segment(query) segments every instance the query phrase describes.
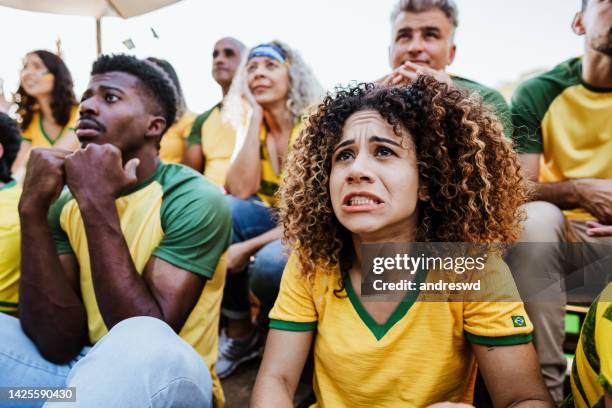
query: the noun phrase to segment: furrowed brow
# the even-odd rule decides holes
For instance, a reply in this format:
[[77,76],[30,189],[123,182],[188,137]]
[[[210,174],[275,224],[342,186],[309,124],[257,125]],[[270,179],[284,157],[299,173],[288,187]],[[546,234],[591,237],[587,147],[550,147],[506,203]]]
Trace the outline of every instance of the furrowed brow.
[[334,148],[334,152],[341,148],[349,145],[354,144],[355,140],[353,139],[348,139],[340,143]]
[[371,136],[369,139],[370,142],[374,142],[385,143],[393,145],[398,147],[402,147],[401,144],[395,141],[388,138],[381,137],[377,136]]

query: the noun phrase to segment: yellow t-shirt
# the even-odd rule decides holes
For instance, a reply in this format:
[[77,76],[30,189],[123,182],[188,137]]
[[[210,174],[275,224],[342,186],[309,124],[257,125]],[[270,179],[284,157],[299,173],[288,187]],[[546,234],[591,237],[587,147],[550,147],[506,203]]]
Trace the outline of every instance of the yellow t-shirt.
[[[263,124],[260,131],[260,146],[261,168],[261,183],[257,195],[264,203],[271,207],[275,207],[277,202],[275,195],[283,176],[283,169],[278,175],[275,171],[272,165],[266,142],[267,134],[267,130]],[[297,121],[291,132],[289,140],[289,147],[287,154],[303,128],[302,122]]]
[[[312,281],[300,276],[297,256],[292,253],[285,269],[278,297],[270,315],[271,329],[295,331],[317,330],[314,342],[314,389],[317,401],[312,407],[424,407],[440,401],[472,403],[477,367],[470,343],[501,346],[527,343],[531,341],[532,327],[521,302],[451,302],[415,301],[419,295],[417,291],[409,293],[384,324],[378,324],[367,312],[353,288],[349,278],[344,279],[345,289],[337,297],[334,292],[341,274],[337,266],[329,273],[318,269]],[[490,256],[486,265],[486,273],[507,276],[511,273],[500,258]],[[431,279],[422,270],[416,281],[421,282]],[[517,292],[515,287],[506,290]]]
[[0,187],[0,302],[0,311],[9,314],[16,315],[18,306],[20,267],[20,226],[18,210],[18,204],[21,193],[21,187],[13,180]]
[[201,147],[204,159],[204,167],[203,174],[212,181],[219,186],[224,186],[225,182],[226,174],[229,168],[236,141],[236,129],[229,123],[223,120],[222,113],[222,105],[219,103],[209,110],[201,114],[195,119],[188,141],[189,145],[200,145]]
[[571,395],[563,402],[563,407],[576,407],[580,408],[601,407],[605,406],[605,392],[612,394],[612,283],[609,283],[604,290],[591,306],[582,327],[571,374]]
[[164,134],[161,139],[159,155],[161,160],[168,163],[182,163],[185,146],[185,141],[189,134],[194,120],[197,117],[195,113],[187,111],[181,116],[179,120],[170,127]]
[[22,131],[22,139],[31,143],[33,147],[52,147],[58,143],[70,130],[74,130],[78,117],[79,108],[75,105],[72,109],[70,117],[68,122],[61,131],[59,135],[48,135],[44,129],[41,118],[43,118],[38,111],[34,113],[32,120],[26,129]]
[[[539,181],[543,183],[550,183],[582,178],[591,178],[612,179],[612,89],[595,88],[582,82],[582,59],[574,58],[559,65],[550,71],[527,81],[515,91],[512,101],[512,116],[514,127],[514,134],[518,151],[522,153],[541,153]],[[567,219],[585,220],[595,218],[581,207],[563,211]]]
[[[115,201],[123,233],[137,272],[141,274],[150,258],[155,256],[180,268],[202,276],[208,279],[201,296],[179,334],[202,356],[211,371],[215,406],[222,406],[224,402],[223,392],[214,368],[218,355],[218,329],[221,301],[225,280],[226,266],[224,254],[230,244],[231,230],[231,214],[223,196],[218,188],[196,172],[182,165],[161,163],[152,177],[135,187]],[[65,191],[49,211],[49,220],[58,253],[74,253],[80,267],[80,287],[87,314],[89,339],[94,344],[108,332],[99,310],[94,290],[86,233],[78,205],[69,191]]]

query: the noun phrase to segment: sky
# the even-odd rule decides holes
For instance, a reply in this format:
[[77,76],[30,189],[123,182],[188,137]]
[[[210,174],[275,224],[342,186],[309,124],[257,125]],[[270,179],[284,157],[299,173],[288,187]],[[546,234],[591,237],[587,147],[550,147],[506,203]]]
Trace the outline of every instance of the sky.
[[[102,46],[105,53],[125,52],[141,57],[153,56],[168,59],[178,72],[190,111],[203,112],[221,99],[220,89],[211,76],[212,47],[217,39],[226,36],[234,36],[250,46],[274,39],[280,39],[299,51],[326,89],[353,81],[374,80],[389,72],[388,51],[390,36],[389,14],[396,0],[226,0],[222,1],[184,0],[173,5],[144,15],[126,19],[108,17],[102,18]],[[517,79],[521,74],[537,69],[551,68],[564,60],[582,54],[583,40],[571,31],[571,21],[579,6],[580,0],[456,0],[459,8],[459,27],[456,34],[457,56],[448,71],[494,87]],[[1,40],[0,77],[4,80],[4,93],[9,94],[17,89],[19,71],[25,53],[35,49],[56,50],[56,39],[61,38],[63,56],[73,76],[77,98],[86,87],[92,62],[96,56],[94,17],[66,16],[21,11],[0,6],[0,36]],[[129,51],[122,42],[130,38],[136,47]],[[152,27],[160,38],[152,36]]]

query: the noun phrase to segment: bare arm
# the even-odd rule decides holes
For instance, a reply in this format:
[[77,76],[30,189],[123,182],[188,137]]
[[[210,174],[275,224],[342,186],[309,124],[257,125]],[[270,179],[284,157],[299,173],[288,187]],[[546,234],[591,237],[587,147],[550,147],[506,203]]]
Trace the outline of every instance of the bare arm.
[[60,193],[63,183],[63,164],[65,155],[69,153],[55,149],[36,149],[32,153],[22,196],[19,206],[22,239],[21,252],[20,305],[20,322],[24,331],[34,342],[42,355],[49,361],[60,364],[66,363],[72,359],[80,352],[86,341],[87,323],[85,309],[81,301],[78,280],[78,267],[73,255],[58,256],[47,219],[47,215],[50,204]]
[[539,163],[539,154],[520,154],[522,168],[527,179],[531,181],[533,189],[531,199],[551,202],[562,209],[583,208],[593,215],[600,221],[604,223],[612,223],[612,180],[608,179],[598,179],[588,178],[576,179],[552,183],[538,183]]
[[244,142],[230,166],[227,173],[225,187],[228,192],[233,195],[242,199],[246,199],[257,192],[260,186],[261,180],[261,172],[260,143],[259,139],[260,129],[263,118],[263,112],[258,105],[253,110]]
[[[553,403],[541,375],[540,368],[533,345],[529,343],[520,345],[493,347],[473,344],[472,348],[495,407],[554,407]],[[503,366],[503,370],[498,369]]]
[[242,270],[248,262],[251,255],[253,254],[265,245],[277,239],[282,238],[282,226],[278,226],[258,236],[243,242],[232,244],[229,249],[228,254],[228,260],[227,267],[228,275]]
[[250,402],[251,408],[268,407],[293,408],[293,397],[312,343],[313,331],[294,332],[271,329],[269,333],[261,366],[257,376]]
[[88,242],[97,243],[89,246],[93,284],[98,305],[105,324],[109,328],[127,318],[138,316],[151,316],[166,321],[177,333],[181,329],[189,314],[195,305],[204,286],[205,278],[176,267],[158,258],[153,257],[148,262],[142,277],[136,270],[121,230],[119,220],[114,201],[107,203],[101,201],[94,205],[80,206],[83,217]]
[[531,199],[534,201],[545,201],[553,203],[562,209],[569,209],[578,207],[578,198],[575,186],[572,181],[567,181],[552,183],[542,183],[538,182],[539,167],[540,159],[540,154],[536,153],[519,154],[523,171],[526,178],[531,182],[532,189]]
[[200,173],[203,173],[205,161],[205,157],[203,155],[202,148],[201,144],[187,144],[184,152],[183,159],[183,164],[187,165]]
[[257,251],[265,245],[275,240],[282,238],[282,226],[278,226],[258,236],[244,242],[243,243],[247,246],[248,250],[251,254]]
[[[176,332],[180,330],[199,297],[204,286],[205,278],[174,266],[156,257],[151,258],[147,264],[142,276],[136,270],[123,234],[115,203],[115,197],[128,186],[135,184],[137,161],[131,160],[122,168],[121,153],[114,145],[89,145],[85,149],[77,151],[66,159],[66,174],[67,182],[77,201],[82,216],[88,243],[93,285],[99,309],[106,326],[110,328],[125,319],[137,316],[150,316],[166,321]],[[104,169],[92,176],[91,168]]]

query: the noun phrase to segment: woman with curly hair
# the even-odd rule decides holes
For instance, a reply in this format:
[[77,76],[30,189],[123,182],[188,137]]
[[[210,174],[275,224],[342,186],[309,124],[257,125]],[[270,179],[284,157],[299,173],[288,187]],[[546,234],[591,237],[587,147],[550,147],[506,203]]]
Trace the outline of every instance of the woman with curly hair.
[[226,175],[225,187],[228,193],[228,201],[232,212],[233,228],[233,239],[228,254],[228,271],[222,307],[222,312],[227,319],[227,326],[220,340],[220,356],[216,366],[219,377],[224,378],[231,374],[239,364],[259,356],[262,348],[262,336],[252,323],[250,316],[249,287],[261,303],[262,315],[266,315],[275,301],[286,260],[280,240],[282,232],[276,221],[276,204],[275,193],[279,186],[286,156],[290,146],[301,130],[301,117],[308,107],[317,103],[323,91],[317,80],[297,52],[281,42],[274,41],[253,47],[248,53],[246,60],[238,70],[224,103],[224,113],[237,130],[243,128],[244,109],[248,108],[250,115],[242,142],[239,136],[232,161]]
[[[270,315],[270,331],[251,401],[253,407],[290,407],[294,391],[314,339],[314,407],[422,407],[441,402],[472,403],[477,363],[496,406],[551,406],[531,341],[532,327],[520,302],[458,302],[424,301],[418,291],[407,292],[403,301],[362,301],[360,266],[363,244],[393,242],[455,242],[490,244],[511,242],[519,236],[520,206],[526,195],[515,154],[497,119],[476,96],[437,82],[432,77],[421,77],[408,87],[377,87],[371,84],[362,84],[326,97],[296,142],[286,167],[286,177],[280,189],[280,218],[292,252],[283,275],[280,292]],[[485,273],[508,278],[510,272],[499,256],[488,256]],[[424,280],[432,271],[421,270]]]
[[14,97],[18,107],[17,113],[19,117],[23,139],[19,154],[13,166],[14,171],[18,171],[25,163],[32,147],[56,147],[71,150],[75,150],[80,146],[74,130],[78,114],[78,104],[74,94],[72,77],[66,65],[60,57],[48,51],[42,50],[36,50],[26,55],[20,77],[20,85]]

